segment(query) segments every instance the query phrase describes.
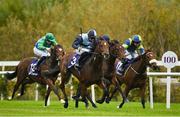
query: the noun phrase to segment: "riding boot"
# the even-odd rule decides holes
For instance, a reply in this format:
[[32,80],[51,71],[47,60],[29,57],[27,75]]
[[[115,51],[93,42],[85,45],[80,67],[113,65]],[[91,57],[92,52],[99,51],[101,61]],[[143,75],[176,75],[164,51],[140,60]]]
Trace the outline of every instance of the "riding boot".
[[46,56],[42,56],[38,61],[35,66],[35,69],[38,70],[40,65],[46,58]]

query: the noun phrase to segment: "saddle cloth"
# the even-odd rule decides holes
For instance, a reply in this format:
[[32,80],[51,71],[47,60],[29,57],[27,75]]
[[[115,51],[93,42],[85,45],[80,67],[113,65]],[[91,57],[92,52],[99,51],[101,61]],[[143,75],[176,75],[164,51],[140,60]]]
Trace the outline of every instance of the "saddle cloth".
[[38,69],[33,67],[36,67],[36,64],[38,60],[39,59],[35,58],[31,61],[31,63],[28,68],[28,74],[32,76],[38,76],[39,74]]
[[70,68],[76,64],[78,63],[80,56],[80,55],[75,53],[70,60],[70,62],[69,62],[67,67]]

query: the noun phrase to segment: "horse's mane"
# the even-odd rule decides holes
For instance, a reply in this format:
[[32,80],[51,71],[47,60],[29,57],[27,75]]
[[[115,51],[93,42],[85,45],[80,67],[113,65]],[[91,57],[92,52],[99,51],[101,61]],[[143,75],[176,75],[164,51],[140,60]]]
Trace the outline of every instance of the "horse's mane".
[[145,53],[141,55],[140,55],[133,60],[133,63],[138,61],[149,52],[152,52],[150,51],[152,50],[149,49],[145,50]]

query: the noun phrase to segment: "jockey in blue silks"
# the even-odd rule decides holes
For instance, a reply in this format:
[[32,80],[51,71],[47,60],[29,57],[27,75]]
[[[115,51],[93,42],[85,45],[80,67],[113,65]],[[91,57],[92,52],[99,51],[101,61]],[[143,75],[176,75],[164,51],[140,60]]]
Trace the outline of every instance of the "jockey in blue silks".
[[124,44],[122,45],[125,49],[126,60],[125,58],[124,60],[119,62],[117,66],[118,67],[117,69],[117,73],[121,75],[123,74],[125,68],[124,68],[126,63],[127,63],[128,60],[133,60],[139,55],[141,55],[145,53],[144,47],[143,47],[142,43],[142,39],[140,35],[133,35],[132,38],[127,38],[129,39],[125,40]]
[[83,33],[78,35],[72,45],[73,48],[76,49],[76,58],[74,59],[77,59],[76,62],[75,66],[79,68],[81,68],[81,63],[84,62],[89,55],[89,53],[93,51],[94,47],[94,44],[96,40],[97,35],[96,30],[92,29],[90,29],[87,33]]

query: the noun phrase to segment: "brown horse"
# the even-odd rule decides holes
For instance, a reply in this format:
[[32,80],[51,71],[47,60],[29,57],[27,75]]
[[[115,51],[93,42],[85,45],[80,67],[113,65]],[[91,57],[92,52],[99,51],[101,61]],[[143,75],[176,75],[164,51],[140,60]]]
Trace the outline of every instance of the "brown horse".
[[[86,97],[89,99],[89,95],[87,93],[87,87],[98,82],[99,82],[103,81],[101,80],[104,74],[103,69],[102,70],[103,63],[109,53],[109,45],[106,41],[102,39],[97,39],[99,40],[95,42],[95,51],[91,53],[91,55],[82,67],[80,71],[78,71],[75,67],[67,68],[67,66],[71,59],[74,54],[74,52],[67,53],[64,57],[63,56],[61,67],[60,65],[61,73],[61,77],[62,79],[60,87],[64,95],[65,101],[64,107],[67,108],[68,106],[68,99],[65,90],[65,84],[68,82],[71,75],[72,74],[79,80],[79,84],[81,91],[81,93],[80,93],[84,102],[85,102],[87,108],[88,105]],[[97,107],[96,106],[91,99],[90,102],[91,102],[93,107]]]
[[38,76],[34,76],[28,75],[29,67],[33,60],[38,58],[35,58],[33,57],[22,59],[16,68],[16,69],[13,73],[9,73],[5,74],[6,77],[9,81],[17,76],[17,81],[14,87],[13,93],[12,95],[12,99],[13,99],[16,92],[21,84],[22,84],[21,91],[21,95],[25,94],[24,93],[24,88],[26,84],[31,84],[35,82],[36,82],[43,85],[47,85],[49,86],[47,92],[46,91],[45,102],[45,106],[47,106],[47,102],[49,95],[52,89],[56,95],[57,95],[59,100],[61,99],[57,89],[55,86],[55,82],[57,78],[59,72],[58,72],[50,77],[49,79],[45,79],[42,75],[43,71],[48,69],[52,69],[57,66],[58,66],[58,61],[59,63],[64,55],[64,51],[62,46],[61,45],[57,45],[52,48],[51,49],[51,55],[50,57],[46,59],[44,63],[40,65],[39,75]]
[[[106,72],[105,70],[105,74],[104,79],[105,77],[104,81],[105,79],[105,83],[106,81],[110,83],[106,83],[107,89],[108,90],[104,89],[103,91],[103,95],[102,98],[96,101],[98,103],[102,104],[105,100],[105,98],[107,103],[108,101],[106,97],[109,97],[109,88],[110,84],[114,84],[112,85],[116,86],[123,98],[125,98],[125,97],[122,92],[121,88],[118,86],[120,86],[118,80],[116,78],[116,70],[114,66],[116,59],[120,60],[125,57],[124,54],[125,50],[124,52],[124,47],[116,40],[112,40],[110,43],[110,57],[106,60],[107,68],[108,68]],[[104,87],[101,85],[105,85],[101,83],[97,85],[100,87]]]
[[[124,82],[126,84],[124,92],[126,98],[128,95],[129,91],[135,88],[140,88],[141,102],[144,109],[145,107],[145,95],[146,85],[147,75],[146,70],[148,66],[154,69],[158,69],[158,67],[156,63],[156,59],[155,58],[154,53],[149,50],[148,50],[142,55],[141,55],[135,59],[133,63],[128,67],[124,75],[122,76],[121,76],[117,74],[117,78],[121,86]],[[124,97],[122,103],[117,107],[121,108],[122,107],[126,100]],[[117,91],[116,87],[109,98],[110,101],[111,99],[116,91]]]

